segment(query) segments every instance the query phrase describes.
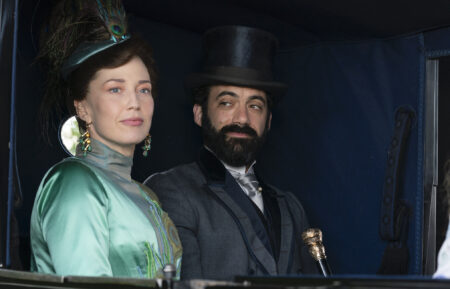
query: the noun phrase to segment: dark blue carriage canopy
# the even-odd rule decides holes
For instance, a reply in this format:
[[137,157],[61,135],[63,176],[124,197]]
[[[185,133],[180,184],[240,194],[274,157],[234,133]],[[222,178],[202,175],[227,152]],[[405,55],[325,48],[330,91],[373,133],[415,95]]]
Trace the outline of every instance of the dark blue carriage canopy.
[[[273,112],[272,127],[264,153],[258,162],[263,174],[271,183],[295,193],[306,209],[311,225],[322,229],[328,257],[334,272],[340,274],[376,274],[387,243],[379,237],[380,210],[388,150],[393,131],[395,112],[399,106],[409,106],[417,115],[408,140],[402,183],[401,197],[410,209],[407,245],[409,252],[408,274],[421,274],[423,257],[424,202],[423,165],[424,160],[425,66],[427,58],[450,55],[450,2],[445,0],[428,3],[424,1],[302,1],[205,1],[148,1],[126,0],[125,5],[130,15],[132,30],[137,31],[152,44],[160,75],[157,104],[152,127],[153,143],[149,158],[136,157],[133,176],[141,181],[151,174],[194,159],[201,144],[200,130],[193,124],[191,105],[183,86],[183,79],[188,73],[199,70],[201,62],[201,33],[215,25],[235,24],[259,27],[272,32],[281,40],[276,60],[276,77],[289,85],[287,93]],[[35,9],[37,1],[29,1],[20,12],[19,52],[17,77],[16,112],[17,164],[23,196],[22,206],[15,212],[19,222],[21,240],[27,244],[29,214],[39,182],[47,169],[64,156],[56,143],[49,147],[40,141],[35,122],[43,81],[38,69],[30,65],[36,55],[37,26],[45,14],[45,3]]]
[[[381,240],[379,234],[380,210],[388,149],[393,131],[395,111],[400,106],[410,106],[416,113],[416,119],[408,141],[404,174],[402,196],[410,208],[408,243],[410,258],[408,273],[420,274],[422,269],[423,175],[425,60],[432,51],[428,51],[424,40],[427,34],[418,33],[412,35],[384,40],[365,40],[353,42],[328,42],[280,50],[277,57],[277,77],[289,85],[288,92],[273,113],[272,129],[263,155],[259,161],[262,166],[264,174],[271,182],[294,192],[304,205],[309,216],[311,225],[322,229],[330,262],[336,273],[373,274],[377,272],[387,243]],[[160,145],[155,144],[155,159],[149,166],[155,166],[154,171],[166,169],[186,157],[186,151],[195,156],[191,136],[200,137],[196,134],[185,133],[193,130],[189,110],[189,101],[183,92],[182,77],[192,68],[193,56],[199,57],[200,35],[136,18],[136,25],[152,41],[161,74],[161,93],[153,131],[154,137],[160,139]],[[450,37],[450,30],[440,30],[441,36]],[[163,64],[167,62],[180,67],[179,71],[174,71],[172,66]],[[179,48],[179,39],[183,39],[184,46]]]

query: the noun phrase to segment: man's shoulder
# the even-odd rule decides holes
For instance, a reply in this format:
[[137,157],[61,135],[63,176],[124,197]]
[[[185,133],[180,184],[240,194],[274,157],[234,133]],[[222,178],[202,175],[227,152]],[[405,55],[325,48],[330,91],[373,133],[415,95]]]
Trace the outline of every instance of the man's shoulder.
[[151,188],[170,185],[171,186],[186,185],[186,183],[201,182],[204,180],[204,176],[196,162],[191,162],[191,163],[179,165],[165,171],[155,173],[148,177],[143,183]]
[[173,215],[173,211],[178,211],[182,208],[192,207],[192,202],[202,199],[204,192],[202,188],[206,182],[205,177],[196,162],[176,166],[166,171],[155,173],[145,180],[144,184],[155,192],[162,204],[163,209]]

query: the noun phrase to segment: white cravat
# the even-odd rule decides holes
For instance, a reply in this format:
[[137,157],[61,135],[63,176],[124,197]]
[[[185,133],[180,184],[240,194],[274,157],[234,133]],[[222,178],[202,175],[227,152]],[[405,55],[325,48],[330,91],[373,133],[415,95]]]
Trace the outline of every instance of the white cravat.
[[223,163],[225,167],[235,179],[239,185],[242,189],[247,195],[264,214],[264,205],[262,195],[260,189],[259,184],[254,173],[253,166],[246,172],[246,167],[241,167],[237,168],[228,166],[227,164]]

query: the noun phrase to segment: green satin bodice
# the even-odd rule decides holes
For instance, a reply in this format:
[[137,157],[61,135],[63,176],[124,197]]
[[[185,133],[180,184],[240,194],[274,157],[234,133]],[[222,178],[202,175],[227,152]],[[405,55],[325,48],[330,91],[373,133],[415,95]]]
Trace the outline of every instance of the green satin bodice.
[[106,276],[123,277],[145,277],[152,278],[161,276],[161,268],[170,262],[176,266],[178,275],[181,263],[181,246],[176,229],[166,213],[162,210],[155,194],[147,187],[130,179],[132,159],[114,151],[100,142],[92,140],[92,151],[85,156],[78,150],[75,157],[66,159],[56,165],[49,170],[42,181],[36,196],[31,218],[31,230],[30,234],[32,251],[31,269],[38,272],[62,275]]

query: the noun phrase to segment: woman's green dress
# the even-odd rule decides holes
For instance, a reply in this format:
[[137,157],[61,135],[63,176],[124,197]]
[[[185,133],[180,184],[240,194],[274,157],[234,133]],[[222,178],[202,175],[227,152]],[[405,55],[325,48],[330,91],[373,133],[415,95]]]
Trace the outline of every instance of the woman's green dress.
[[31,269],[38,272],[61,275],[105,276],[124,277],[144,277],[153,278],[162,276],[161,268],[170,263],[176,266],[178,277],[180,268],[182,251],[180,241],[175,227],[167,214],[163,211],[155,194],[147,187],[131,179],[132,158],[120,154],[100,142],[92,140],[92,151],[85,156],[78,149],[76,157],[66,159],[51,168],[44,177],[36,196],[31,218],[31,244],[32,250]]

